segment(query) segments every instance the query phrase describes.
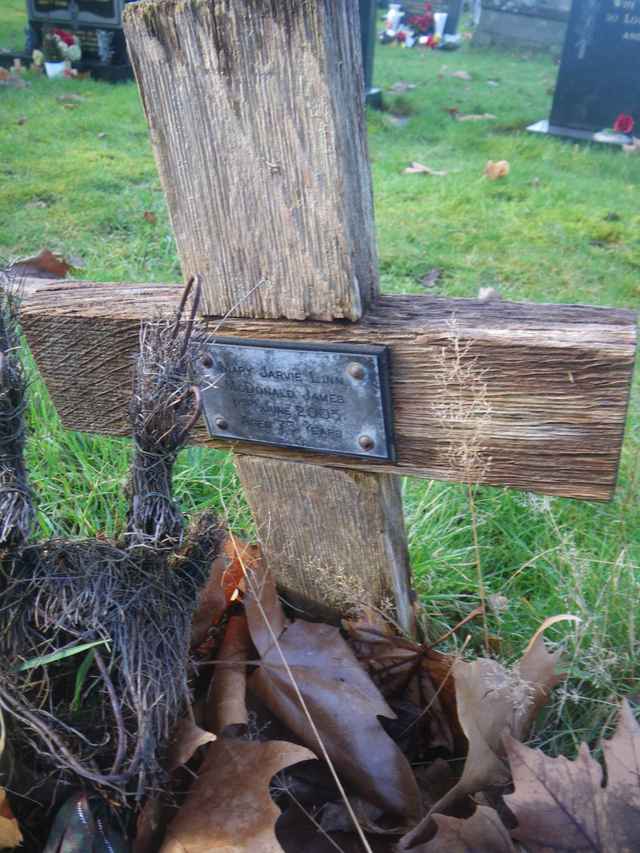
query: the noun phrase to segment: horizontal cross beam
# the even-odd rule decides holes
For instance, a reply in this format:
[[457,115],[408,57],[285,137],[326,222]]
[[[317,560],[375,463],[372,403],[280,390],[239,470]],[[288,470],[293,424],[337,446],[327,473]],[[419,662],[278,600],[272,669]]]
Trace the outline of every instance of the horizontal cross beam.
[[[614,489],[624,429],[636,346],[636,317],[631,311],[578,306],[525,304],[418,296],[392,295],[380,297],[359,323],[240,319],[208,320],[208,329],[220,336],[321,343],[384,344],[390,348],[392,401],[398,457],[394,464],[250,444],[243,446],[249,453],[339,467],[458,481],[474,481],[584,499],[609,499]],[[127,417],[134,357],[138,348],[140,323],[176,309],[183,288],[179,286],[28,281],[22,319],[28,341],[66,428],[123,436],[130,432]],[[211,440],[202,426],[196,430],[195,441],[218,447],[242,449],[231,442]]]

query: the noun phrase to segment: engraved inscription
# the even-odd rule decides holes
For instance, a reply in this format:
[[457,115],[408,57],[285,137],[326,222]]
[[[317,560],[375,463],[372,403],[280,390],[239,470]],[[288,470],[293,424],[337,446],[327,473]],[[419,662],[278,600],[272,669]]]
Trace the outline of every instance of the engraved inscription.
[[392,461],[394,452],[391,431],[388,366],[388,353],[385,347],[328,346],[318,347],[303,344],[240,340],[225,338],[210,345],[202,386],[206,421],[211,434],[218,438],[227,438]]

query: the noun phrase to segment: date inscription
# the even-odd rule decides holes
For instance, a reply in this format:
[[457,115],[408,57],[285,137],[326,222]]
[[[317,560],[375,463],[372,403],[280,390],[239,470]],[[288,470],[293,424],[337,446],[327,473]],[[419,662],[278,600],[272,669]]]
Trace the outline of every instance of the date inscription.
[[202,363],[202,389],[205,419],[212,437],[337,454],[393,461],[395,457],[392,429],[388,348],[381,346],[325,345],[321,347],[306,344],[224,338],[208,344]]

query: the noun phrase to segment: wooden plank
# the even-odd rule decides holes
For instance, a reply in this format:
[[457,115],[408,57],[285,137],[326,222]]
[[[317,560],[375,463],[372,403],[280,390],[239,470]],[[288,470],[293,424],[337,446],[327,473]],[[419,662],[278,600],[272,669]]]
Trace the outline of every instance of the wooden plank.
[[[366,148],[358,8],[351,0],[205,0],[145,2],[127,8],[125,19],[128,46],[141,93],[185,276],[201,274],[206,314],[303,320],[358,320],[378,291],[371,183]],[[386,478],[373,473],[358,478],[326,473],[336,516],[341,506],[343,523],[350,528],[352,551],[365,554],[371,528],[387,516],[402,517],[400,494],[385,487]],[[277,542],[304,565],[323,553],[326,574],[336,576],[343,567],[343,556],[327,549],[324,539],[333,532],[326,525],[287,527],[283,519],[296,517],[300,497],[282,472],[276,498],[283,527]],[[379,577],[402,573],[395,585],[397,612],[407,618],[411,609],[406,566],[392,550],[386,555],[378,549],[375,560],[361,563],[356,578],[375,593],[373,604],[382,604],[383,585]],[[245,479],[259,530],[271,517],[266,491],[277,486],[267,462],[241,460],[240,471],[251,467],[256,477]],[[291,483],[322,479],[322,472],[304,465],[291,469]],[[287,566],[270,556],[269,565],[279,581]],[[288,577],[304,590],[308,589],[302,571]],[[330,587],[315,591],[323,597]]]
[[138,82],[185,277],[202,274],[207,314],[300,319],[358,319],[378,291],[371,183],[367,157],[357,3],[347,0],[280,0],[268,3],[256,0],[200,0],[182,3],[175,0],[146,0],[126,7],[123,19],[129,52]]
[[[615,486],[633,368],[636,339],[636,317],[631,311],[575,306],[453,300],[427,296],[382,296],[358,324],[233,319],[223,323],[217,334],[293,341],[387,344],[391,351],[394,413],[398,463],[391,465],[251,445],[251,453],[325,465],[459,481],[467,479],[564,496],[589,499],[609,499]],[[178,286],[98,284],[62,281],[45,287],[40,281],[24,304],[23,321],[28,340],[66,427],[121,436],[128,433],[126,410],[140,321],[175,309],[181,290]],[[202,428],[196,441],[226,447],[230,444],[210,442]],[[216,320],[209,320],[209,329],[217,328]]]
[[331,469],[314,465],[236,454],[236,463],[244,490],[258,524],[260,542],[269,565],[277,567],[277,575],[285,593],[292,590],[300,608],[307,602],[318,602],[339,613],[366,605],[380,608],[393,615],[408,634],[414,634],[416,629],[414,609],[411,604],[409,562],[401,499],[399,478],[390,475]]

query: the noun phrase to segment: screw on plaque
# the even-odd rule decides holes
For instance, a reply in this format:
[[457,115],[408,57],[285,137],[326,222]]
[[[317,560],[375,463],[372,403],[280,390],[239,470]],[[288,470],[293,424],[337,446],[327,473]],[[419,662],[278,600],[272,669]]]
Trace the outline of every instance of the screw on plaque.
[[347,371],[349,375],[353,378],[357,380],[361,380],[365,378],[365,371],[364,367],[360,364],[356,362],[351,362],[347,367]]
[[210,354],[206,354],[202,356],[201,362],[202,366],[208,369],[209,368],[213,367],[213,360]]
[[220,416],[215,419],[214,423],[216,428],[222,431],[226,431],[229,426],[228,421],[224,417]]
[[367,451],[372,450],[375,446],[375,441],[370,436],[366,435],[361,435],[358,439],[358,443],[363,450]]

